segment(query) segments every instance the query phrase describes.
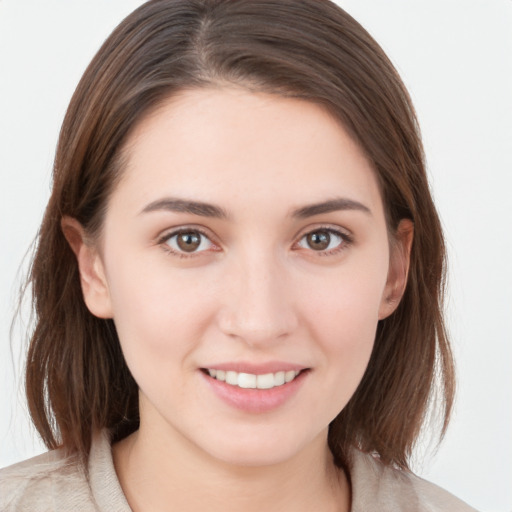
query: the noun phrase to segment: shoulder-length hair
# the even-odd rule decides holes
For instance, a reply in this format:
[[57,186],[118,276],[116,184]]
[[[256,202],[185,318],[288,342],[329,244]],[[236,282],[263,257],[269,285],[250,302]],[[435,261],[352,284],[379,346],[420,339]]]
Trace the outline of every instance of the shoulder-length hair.
[[380,185],[391,236],[402,218],[414,222],[414,237],[408,281],[404,296],[395,313],[379,323],[372,357],[360,385],[350,401],[329,426],[329,446],[338,464],[344,464],[350,446],[378,454],[383,462],[405,468],[435,392],[442,419],[441,436],[446,428],[455,392],[453,363],[442,315],[445,257],[441,227],[429,190],[420,135],[414,110],[407,92],[392,64],[372,37],[343,10],[326,0],[152,0],[139,7],[116,28],[91,62],[76,89],[63,123],[54,165],[52,194],[39,232],[36,252],[30,273],[36,322],[28,353],[26,372],[26,391],[32,420],[48,448],[62,446],[69,452],[87,456],[94,430],[110,428],[115,442],[138,428],[138,389],[124,361],[113,321],[97,318],[89,312],[82,297],[77,263],[59,225],[63,215],[77,219],[92,237],[100,232],[107,202],[123,167],[122,150],[129,134],[142,117],[180,90],[233,84],[251,90],[312,101],[324,107],[341,122],[368,157]]

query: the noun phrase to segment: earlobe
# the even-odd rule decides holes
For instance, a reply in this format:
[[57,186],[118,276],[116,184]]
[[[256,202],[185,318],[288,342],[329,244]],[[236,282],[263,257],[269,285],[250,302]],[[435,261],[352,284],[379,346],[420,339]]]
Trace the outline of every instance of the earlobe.
[[394,312],[398,306],[404,294],[407,283],[410,261],[410,257],[413,240],[414,230],[414,225],[412,221],[408,219],[402,219],[399,224],[395,234],[391,245],[389,271],[386,285],[379,310],[379,320],[386,318]]
[[73,252],[77,260],[83,297],[89,311],[94,315],[100,318],[112,318],[112,310],[109,289],[104,270],[104,266],[99,253],[95,246],[88,238],[83,227],[76,219],[66,216],[61,219],[61,227],[65,237]]

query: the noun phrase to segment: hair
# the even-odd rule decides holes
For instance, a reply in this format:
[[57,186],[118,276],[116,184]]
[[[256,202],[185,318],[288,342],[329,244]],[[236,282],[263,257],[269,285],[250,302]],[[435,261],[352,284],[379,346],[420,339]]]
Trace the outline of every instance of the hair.
[[67,452],[87,456],[93,432],[109,428],[115,442],[139,428],[138,387],[125,363],[113,320],[94,317],[84,304],[76,259],[63,234],[60,223],[64,215],[77,219],[92,238],[100,233],[109,197],[123,171],[123,149],[130,132],[142,118],[170,97],[186,89],[232,86],[313,102],[325,108],[340,121],[371,162],[381,188],[389,230],[392,235],[401,219],[408,218],[415,224],[408,281],[403,298],[393,315],[379,322],[373,352],[366,371],[353,397],[329,426],[328,442],[337,464],[344,466],[351,447],[378,454],[383,462],[408,469],[411,453],[434,398],[441,414],[440,437],[447,427],[454,396],[454,373],[452,356],[443,321],[442,307],[445,270],[445,250],[440,223],[429,190],[420,133],[411,100],[394,67],[373,38],[347,13],[328,0],[151,0],[134,11],[110,35],[87,68],[75,92],[63,122],[53,170],[53,189],[38,236],[36,250],[28,280],[32,290],[35,323],[29,346],[26,370],[26,389],[31,419],[48,448],[64,447]]

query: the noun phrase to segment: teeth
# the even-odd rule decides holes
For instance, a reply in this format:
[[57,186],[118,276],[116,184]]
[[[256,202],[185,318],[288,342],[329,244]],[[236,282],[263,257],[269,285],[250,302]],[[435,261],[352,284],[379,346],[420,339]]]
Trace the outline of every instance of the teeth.
[[268,374],[258,375],[257,378],[257,388],[260,389],[270,389],[274,387],[275,383],[274,374],[270,373]]
[[270,389],[291,382],[301,372],[297,371],[281,371],[273,373],[258,375],[246,373],[240,373],[233,371],[227,371],[212,369],[208,369],[208,372],[211,377],[231,385],[246,389]]
[[287,383],[293,380],[298,374],[297,372],[293,371],[287,371],[285,374],[285,382]]
[[250,389],[252,388],[256,388],[257,386],[257,376],[252,374],[243,373],[239,373],[238,376],[237,382],[235,384],[242,388]]
[[285,372],[283,371],[281,371],[274,374],[274,385],[277,386],[283,385],[285,382]]
[[227,371],[225,377],[225,381],[227,384],[234,385],[238,385],[238,375],[236,372],[232,371]]

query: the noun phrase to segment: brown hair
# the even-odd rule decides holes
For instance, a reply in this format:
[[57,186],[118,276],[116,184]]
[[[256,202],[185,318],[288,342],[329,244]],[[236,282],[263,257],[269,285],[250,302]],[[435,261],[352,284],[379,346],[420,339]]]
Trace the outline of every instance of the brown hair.
[[345,126],[373,164],[381,186],[390,234],[404,217],[413,220],[415,233],[407,289],[395,313],[379,323],[372,358],[357,391],[329,428],[329,444],[337,462],[344,465],[349,446],[378,453],[383,461],[405,467],[424,420],[439,377],[439,403],[445,431],[453,401],[454,377],[452,357],[443,322],[442,305],[445,254],[440,223],[429,192],[419,131],[410,98],[392,64],[371,36],[343,10],[326,0],[151,0],[129,15],[105,42],[82,77],[64,119],[54,165],[53,190],[38,237],[37,250],[30,273],[37,322],[30,342],[26,373],[26,393],[33,422],[49,449],[61,445],[70,453],[88,454],[93,431],[108,427],[117,441],[138,427],[138,390],[123,358],[113,321],[93,317],[83,301],[76,259],[64,237],[59,223],[64,215],[76,218],[92,236],[100,232],[108,198],[123,168],[122,149],[130,131],[143,116],[179,90],[230,84],[268,93],[300,98],[323,105]]

